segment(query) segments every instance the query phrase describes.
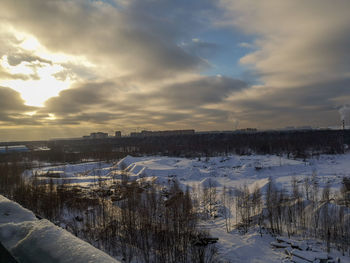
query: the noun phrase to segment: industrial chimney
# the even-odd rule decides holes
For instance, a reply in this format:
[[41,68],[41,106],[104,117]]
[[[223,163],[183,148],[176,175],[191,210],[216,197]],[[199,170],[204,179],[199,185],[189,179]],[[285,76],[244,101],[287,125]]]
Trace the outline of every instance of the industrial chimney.
[[343,119],[342,122],[342,127],[344,131],[345,129],[345,119]]

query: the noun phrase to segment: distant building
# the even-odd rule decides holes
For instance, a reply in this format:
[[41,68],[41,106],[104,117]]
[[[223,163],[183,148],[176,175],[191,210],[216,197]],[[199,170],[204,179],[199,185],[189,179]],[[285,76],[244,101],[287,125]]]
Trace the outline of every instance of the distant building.
[[98,132],[94,132],[96,133],[89,133],[91,134],[87,136],[83,136],[83,139],[99,139],[108,138],[108,133]]
[[91,133],[90,136],[92,139],[99,139],[106,138],[108,137],[108,133],[98,132],[94,133]]
[[29,149],[24,145],[16,145],[14,146],[1,146],[0,149],[0,154],[12,153],[19,152],[29,152]]
[[138,132],[134,132],[130,133],[130,136],[133,137],[140,137],[157,136],[165,136],[182,135],[186,135],[195,134],[195,130],[175,130],[157,131],[148,131],[144,130],[139,133]]
[[121,131],[116,131],[115,133],[115,137],[116,137],[120,138],[121,136]]
[[251,132],[255,132],[259,131],[255,128],[245,128],[243,129],[237,129],[236,132],[249,132],[247,133]]

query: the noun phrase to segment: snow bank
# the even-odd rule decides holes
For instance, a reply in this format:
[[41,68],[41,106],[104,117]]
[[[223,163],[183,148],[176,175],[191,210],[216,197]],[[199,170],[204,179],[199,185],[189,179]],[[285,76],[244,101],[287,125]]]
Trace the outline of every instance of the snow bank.
[[13,202],[1,195],[0,196],[0,224],[4,224],[10,222],[15,223],[19,223],[25,221],[31,221],[36,220],[36,218],[34,214],[30,211],[22,207],[18,204],[14,202]]
[[20,262],[35,262],[82,263],[91,262],[106,263],[119,262],[97,249],[66,231],[58,227],[46,220],[38,220],[32,212],[28,210],[0,195],[0,241],[7,250]]

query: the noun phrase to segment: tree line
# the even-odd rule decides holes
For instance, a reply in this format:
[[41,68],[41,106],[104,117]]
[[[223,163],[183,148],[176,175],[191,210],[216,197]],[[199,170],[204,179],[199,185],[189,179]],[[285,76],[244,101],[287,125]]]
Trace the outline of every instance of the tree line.
[[285,154],[292,157],[305,158],[311,155],[315,155],[324,153],[331,154],[344,153],[344,144],[350,144],[350,130],[302,130],[300,131],[269,131],[247,132],[218,132],[198,133],[190,135],[156,136],[109,138],[97,140],[67,140],[49,141],[48,146],[53,150],[68,152],[112,152],[122,154],[142,155],[147,154],[158,154],[176,156],[194,157],[199,155],[204,156],[214,156],[222,154],[233,154],[244,155],[253,153],[262,154]]

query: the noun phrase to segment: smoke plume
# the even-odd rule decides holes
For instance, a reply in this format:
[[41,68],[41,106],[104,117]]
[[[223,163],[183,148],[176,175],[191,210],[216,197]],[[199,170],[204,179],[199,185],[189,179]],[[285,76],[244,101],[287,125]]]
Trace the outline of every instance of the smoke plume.
[[350,119],[349,116],[350,118],[350,105],[346,105],[342,106],[339,110],[339,112],[342,122],[343,120],[345,121]]

